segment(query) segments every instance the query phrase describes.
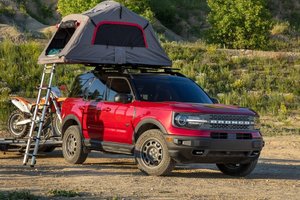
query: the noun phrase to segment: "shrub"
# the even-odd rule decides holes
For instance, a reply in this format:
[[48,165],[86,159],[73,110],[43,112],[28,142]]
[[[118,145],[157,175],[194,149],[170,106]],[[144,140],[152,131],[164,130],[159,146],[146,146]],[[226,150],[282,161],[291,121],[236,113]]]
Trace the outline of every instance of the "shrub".
[[251,0],[253,1],[237,0],[234,1],[230,0],[208,0],[208,4],[211,10],[208,16],[208,20],[212,27],[209,32],[209,41],[223,46],[229,48],[257,49],[265,48],[267,44],[269,36],[269,31],[271,27],[271,17],[269,12],[266,8],[266,4],[265,0]]
[[[58,10],[63,16],[74,13],[81,13],[93,7],[98,4],[102,0],[71,0],[73,1],[65,0],[59,0],[58,3]],[[151,10],[149,4],[150,0],[116,0],[133,11],[147,18],[148,20],[152,21],[154,17],[154,13]]]
[[277,35],[284,34],[288,33],[290,26],[289,22],[277,22],[273,27],[271,31],[272,36],[273,35]]

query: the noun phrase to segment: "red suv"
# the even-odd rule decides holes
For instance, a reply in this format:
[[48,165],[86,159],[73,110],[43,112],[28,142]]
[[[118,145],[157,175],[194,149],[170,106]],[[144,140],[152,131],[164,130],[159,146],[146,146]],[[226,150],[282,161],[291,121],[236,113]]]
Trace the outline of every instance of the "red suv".
[[210,98],[196,83],[180,74],[169,69],[157,71],[149,69],[133,70],[117,70],[113,68],[96,68],[92,71],[81,75],[76,78],[69,95],[62,108],[63,123],[62,127],[63,141],[63,155],[67,162],[75,164],[83,163],[91,150],[95,150],[116,153],[134,155],[140,170],[149,175],[165,175],[171,172],[176,163],[216,163],[217,167],[225,174],[235,176],[246,176],[254,169],[264,144],[261,133],[257,127],[258,114],[251,110],[235,106],[230,106],[218,104],[215,99]]

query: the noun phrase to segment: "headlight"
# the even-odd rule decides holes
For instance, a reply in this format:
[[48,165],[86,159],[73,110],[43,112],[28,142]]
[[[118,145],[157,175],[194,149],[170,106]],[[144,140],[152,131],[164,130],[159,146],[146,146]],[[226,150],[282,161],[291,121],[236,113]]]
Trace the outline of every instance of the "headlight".
[[208,123],[208,120],[205,119],[205,116],[201,115],[196,115],[184,113],[175,113],[173,119],[173,123],[176,127],[185,128],[198,128],[202,127],[205,123]]

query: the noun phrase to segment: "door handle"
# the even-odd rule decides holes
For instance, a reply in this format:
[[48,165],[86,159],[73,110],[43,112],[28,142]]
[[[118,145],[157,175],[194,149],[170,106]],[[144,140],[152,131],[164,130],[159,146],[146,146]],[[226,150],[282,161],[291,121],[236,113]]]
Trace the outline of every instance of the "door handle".
[[106,111],[107,112],[111,111],[111,108],[109,107],[104,108],[102,111]]

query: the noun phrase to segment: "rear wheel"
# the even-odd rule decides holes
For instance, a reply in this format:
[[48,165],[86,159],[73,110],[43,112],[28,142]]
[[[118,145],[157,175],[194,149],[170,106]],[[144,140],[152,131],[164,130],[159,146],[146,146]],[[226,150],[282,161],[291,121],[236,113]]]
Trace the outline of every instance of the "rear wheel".
[[57,136],[61,136],[61,132],[62,124],[57,116],[58,115],[55,115],[52,120],[52,124],[54,132],[53,135]]
[[23,138],[29,133],[30,125],[31,124],[17,125],[17,123],[23,120],[28,119],[28,118],[25,114],[18,110],[14,110],[10,115],[8,119],[8,129],[10,134],[15,138],[19,139]]
[[243,164],[216,164],[219,170],[223,173],[227,175],[233,176],[242,177],[249,175],[254,169],[255,168],[258,161],[258,158],[249,163]]
[[139,137],[136,143],[135,150],[135,157],[137,161],[139,169],[146,174],[149,175],[159,176],[164,175],[168,175],[172,170],[175,166],[175,161],[170,157],[165,139],[160,131],[156,129],[152,129],[145,132]]
[[86,159],[88,155],[89,154],[84,151],[84,147],[82,142],[82,138],[79,127],[77,125],[73,125],[73,126],[68,127],[65,133],[64,133],[62,146],[63,154],[64,157],[66,161],[72,164],[82,164]]

